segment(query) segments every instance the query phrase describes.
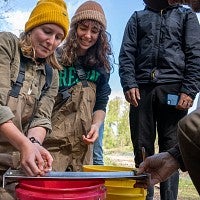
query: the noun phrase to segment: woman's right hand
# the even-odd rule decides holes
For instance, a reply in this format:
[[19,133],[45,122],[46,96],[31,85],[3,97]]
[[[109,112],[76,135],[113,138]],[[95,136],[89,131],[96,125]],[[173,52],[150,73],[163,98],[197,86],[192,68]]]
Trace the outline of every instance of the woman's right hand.
[[132,88],[130,89],[125,93],[125,97],[126,101],[135,106],[136,107],[138,106],[138,102],[140,99],[140,93],[138,88]]
[[38,144],[37,143],[33,143],[22,133],[20,131],[12,122],[11,120],[7,121],[7,122],[0,124],[0,131],[1,135],[7,139],[9,143],[13,145],[20,153],[20,160],[21,166],[24,170],[28,176],[38,176],[43,175],[48,171],[51,169],[51,164],[52,166],[53,159],[49,152],[44,148]]
[[21,166],[25,172],[28,176],[42,176],[47,172],[51,170],[53,159],[50,153],[43,147],[36,143],[27,142],[21,149],[20,154],[21,152]]
[[164,181],[170,177],[175,171],[179,169],[179,163],[167,152],[163,152],[161,153],[155,154],[151,156],[146,158],[140,165],[137,171],[138,176],[139,175],[143,173],[147,173],[151,175],[150,181],[147,183],[148,182],[137,181],[134,185],[134,187],[145,188],[149,187],[147,186],[152,186],[156,184]]

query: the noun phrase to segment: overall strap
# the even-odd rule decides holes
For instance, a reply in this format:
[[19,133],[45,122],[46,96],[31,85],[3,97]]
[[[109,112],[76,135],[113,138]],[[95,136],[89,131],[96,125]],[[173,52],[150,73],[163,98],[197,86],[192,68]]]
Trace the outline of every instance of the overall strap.
[[73,64],[74,67],[76,71],[77,75],[81,82],[83,86],[84,87],[88,87],[87,78],[87,73],[86,75],[85,71],[83,67],[83,62],[84,64],[83,59],[84,58],[80,58],[76,60]]
[[[26,58],[21,54],[20,59],[20,64],[19,73],[16,82],[13,83],[11,90],[9,94],[11,96],[17,98],[20,92],[21,87],[23,86],[23,82],[25,79],[25,63]],[[51,67],[47,64],[45,64],[46,77],[45,78],[46,80],[44,85],[42,89],[41,96],[40,94],[39,100],[44,96],[46,92],[49,88],[51,84],[52,80],[53,72],[52,67]]]
[[11,96],[17,98],[20,92],[21,87],[23,86],[23,82],[25,79],[25,65],[23,61],[24,59],[25,61],[25,59],[21,53],[20,58],[20,64],[18,76],[16,82],[13,83],[11,90],[9,94],[9,96]]
[[83,87],[88,87],[87,78],[85,71],[82,66],[79,65],[75,67],[76,71],[77,74],[82,83]]
[[[83,87],[87,87],[89,86],[87,80],[87,76],[85,72],[85,71],[81,65],[77,60],[76,63],[75,62],[74,67],[76,71],[77,75],[81,82],[83,86]],[[66,101],[71,96],[69,92],[68,93],[68,89],[70,88],[66,87],[63,89],[59,89],[59,95],[61,95],[62,100]]]
[[43,86],[41,94],[39,100],[43,97],[49,88],[51,84],[53,75],[53,71],[52,67],[47,64],[45,64],[46,77],[45,78],[46,80],[44,86]]
[[59,90],[58,94],[61,95],[62,100],[66,101],[66,99],[67,101],[70,96],[71,96],[68,90],[68,87],[63,88],[65,89],[59,89]]
[[40,99],[36,99],[34,106],[33,112],[29,120],[28,126],[25,132],[27,133],[28,129],[29,130],[31,123],[33,120],[35,115],[38,108],[38,104],[41,99],[45,94],[49,88],[51,84],[52,80],[53,72],[52,66],[51,68],[48,64],[45,64],[46,77],[45,75],[45,77],[46,81],[42,89],[41,94],[39,98]]

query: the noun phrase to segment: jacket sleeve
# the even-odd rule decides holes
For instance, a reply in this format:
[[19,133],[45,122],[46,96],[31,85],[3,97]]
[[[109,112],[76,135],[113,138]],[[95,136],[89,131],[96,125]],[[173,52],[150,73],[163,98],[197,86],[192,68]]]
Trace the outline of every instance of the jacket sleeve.
[[188,8],[188,12],[186,16],[185,24],[185,28],[184,32],[185,40],[184,50],[185,54],[185,74],[181,90],[182,93],[185,93],[194,99],[196,95],[199,91],[200,81],[200,26],[196,14],[194,13],[189,9]]
[[51,117],[53,108],[55,101],[55,97],[57,96],[58,90],[58,70],[54,69],[53,70],[52,82],[50,86],[50,87],[45,94],[41,99],[38,104],[37,112],[36,112],[32,122],[30,126],[30,128],[36,127],[38,126],[46,128],[49,133],[51,132],[52,128],[51,121]]
[[122,87],[124,92],[125,92],[130,89],[136,87],[138,87],[137,84],[135,77],[135,60],[137,45],[137,13],[135,12],[131,17],[127,23],[124,33],[120,50],[119,57],[119,74]]
[[172,157],[177,160],[180,166],[180,168],[184,173],[186,170],[182,157],[179,146],[178,144],[176,145],[167,151]]
[[94,108],[94,112],[98,110],[104,110],[102,111],[106,112],[106,108],[109,98],[110,92],[111,94],[111,89],[109,85],[109,82],[110,74],[106,73],[105,74],[101,74],[101,78],[98,84],[97,83],[96,94],[96,100]]
[[18,39],[14,34],[7,32],[1,32],[0,35],[0,84],[0,124],[1,124],[13,118],[15,116],[14,115],[11,110],[7,105],[6,107],[7,101],[8,93],[11,87],[11,80],[13,80],[17,77],[11,77],[11,66],[13,66],[12,68],[17,71],[19,67],[18,67],[17,63],[19,63],[19,60],[17,61],[14,59],[19,58],[19,55],[15,56],[18,52]]

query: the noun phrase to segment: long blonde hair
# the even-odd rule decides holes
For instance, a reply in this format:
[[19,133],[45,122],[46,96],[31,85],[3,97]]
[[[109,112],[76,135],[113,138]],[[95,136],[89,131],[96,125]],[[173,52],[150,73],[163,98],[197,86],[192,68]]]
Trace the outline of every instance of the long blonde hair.
[[[22,53],[26,56],[30,57],[34,59],[35,57],[35,51],[31,43],[31,34],[29,34],[29,32],[24,32],[20,34],[19,46],[20,46]],[[55,55],[55,52],[49,56],[45,59],[47,64],[48,64],[54,68],[59,70],[62,69],[61,65],[59,64]]]

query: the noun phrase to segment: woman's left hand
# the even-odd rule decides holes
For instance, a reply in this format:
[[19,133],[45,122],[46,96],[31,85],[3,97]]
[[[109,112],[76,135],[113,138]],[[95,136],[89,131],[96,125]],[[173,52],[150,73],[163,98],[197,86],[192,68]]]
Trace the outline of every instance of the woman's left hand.
[[21,162],[20,161],[21,165],[22,168],[28,176],[42,176],[51,169],[53,159],[51,155],[45,148],[41,146],[37,143],[31,143],[28,139],[28,141],[21,145],[20,154],[21,154],[20,158]]
[[38,149],[42,157],[44,162],[43,165],[43,173],[46,173],[52,170],[52,165],[53,159],[49,151],[47,150],[42,146],[36,144],[38,147]]

